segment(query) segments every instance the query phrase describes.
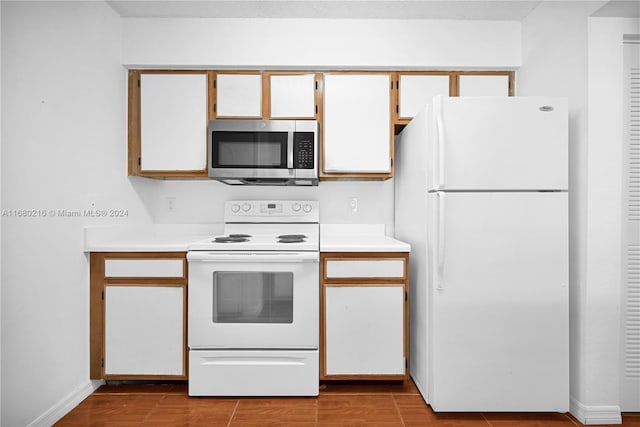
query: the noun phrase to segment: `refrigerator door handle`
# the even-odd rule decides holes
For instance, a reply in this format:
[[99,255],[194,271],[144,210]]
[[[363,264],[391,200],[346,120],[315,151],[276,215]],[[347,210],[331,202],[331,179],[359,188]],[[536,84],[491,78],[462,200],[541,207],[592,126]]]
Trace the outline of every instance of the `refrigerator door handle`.
[[445,151],[444,130],[442,108],[442,96],[438,96],[434,98],[435,128],[436,126],[435,144],[437,152],[437,175],[434,180],[435,184],[435,189],[438,190],[444,189]]
[[444,212],[445,208],[445,193],[436,191],[437,211],[436,227],[437,229],[435,258],[436,278],[436,290],[444,290],[444,281],[443,277],[445,258],[444,254],[445,248],[444,230],[445,228],[445,216]]

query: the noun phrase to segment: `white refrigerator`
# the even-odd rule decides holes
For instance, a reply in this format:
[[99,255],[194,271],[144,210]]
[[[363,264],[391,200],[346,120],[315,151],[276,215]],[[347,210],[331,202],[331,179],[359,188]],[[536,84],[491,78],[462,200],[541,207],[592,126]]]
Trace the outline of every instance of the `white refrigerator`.
[[569,407],[568,170],[568,116],[566,99],[542,97],[437,97],[397,137],[395,148],[396,237],[412,245],[410,280],[410,372],[422,395],[435,411],[544,411],[567,412]]

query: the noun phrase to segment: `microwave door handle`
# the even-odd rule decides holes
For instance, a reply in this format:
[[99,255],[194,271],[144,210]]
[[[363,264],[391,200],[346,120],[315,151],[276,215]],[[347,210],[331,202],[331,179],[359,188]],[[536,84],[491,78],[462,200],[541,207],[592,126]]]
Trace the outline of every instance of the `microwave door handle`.
[[287,168],[289,169],[293,169],[294,165],[294,153],[293,144],[294,146],[293,139],[293,132],[288,132],[287,135]]

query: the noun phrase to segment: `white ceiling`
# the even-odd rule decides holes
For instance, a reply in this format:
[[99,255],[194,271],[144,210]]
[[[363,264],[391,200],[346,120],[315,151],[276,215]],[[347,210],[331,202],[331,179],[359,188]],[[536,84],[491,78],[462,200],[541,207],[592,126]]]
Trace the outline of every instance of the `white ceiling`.
[[[566,2],[567,0],[107,0],[108,4],[122,17],[160,17],[164,18],[181,17],[225,18],[308,18],[331,19],[444,19],[521,21],[542,2]],[[609,17],[640,17],[640,0],[615,0],[607,2],[601,0],[581,0],[588,2],[605,4],[592,16]]]
[[198,1],[188,0],[113,0],[107,2],[121,17],[188,17],[225,18],[263,18],[378,19],[443,19],[498,20],[521,21],[542,1],[538,0],[261,0],[202,0]]

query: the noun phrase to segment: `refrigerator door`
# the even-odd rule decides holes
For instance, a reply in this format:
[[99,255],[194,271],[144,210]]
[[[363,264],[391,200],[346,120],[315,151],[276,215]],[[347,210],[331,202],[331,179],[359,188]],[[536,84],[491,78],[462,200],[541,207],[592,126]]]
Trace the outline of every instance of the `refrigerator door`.
[[450,193],[438,192],[427,195],[431,215],[429,253],[433,268],[430,274],[430,337],[429,402],[435,411],[548,411],[567,412],[569,407],[568,238],[567,192],[477,193]]
[[567,167],[568,163],[568,126],[567,101],[563,98],[533,97],[444,97],[436,96],[433,102],[433,137],[428,139],[430,146],[428,151],[432,157],[429,190],[513,190],[568,189]]

